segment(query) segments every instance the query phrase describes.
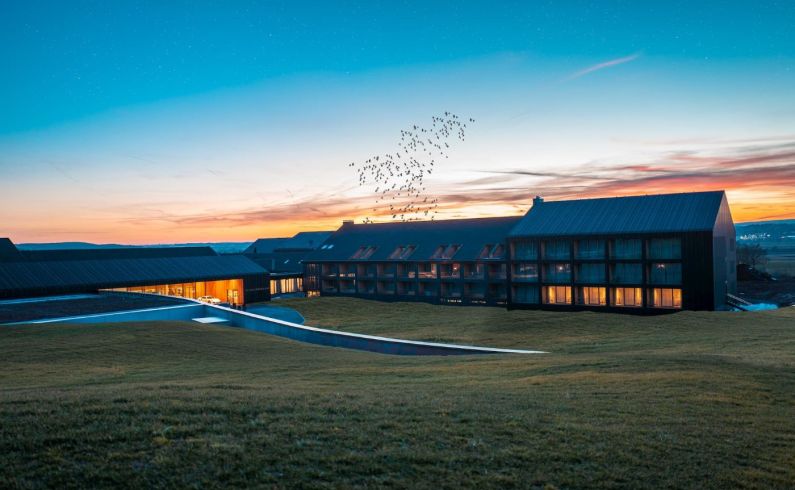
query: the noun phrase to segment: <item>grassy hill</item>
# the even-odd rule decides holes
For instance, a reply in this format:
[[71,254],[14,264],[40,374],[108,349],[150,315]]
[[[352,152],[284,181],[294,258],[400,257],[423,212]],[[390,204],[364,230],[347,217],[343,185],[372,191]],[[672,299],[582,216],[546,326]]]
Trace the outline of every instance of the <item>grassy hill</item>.
[[588,313],[565,314],[375,302],[351,299],[323,298],[280,302],[298,309],[310,323],[371,333],[499,346],[539,348],[552,352],[543,356],[397,357],[306,345],[243,330],[174,322],[119,325],[2,327],[0,338],[0,487],[120,486],[125,487],[221,486],[330,487],[350,486],[447,487],[590,487],[791,488],[795,480],[795,312],[791,310],[746,314],[686,312],[654,318]]

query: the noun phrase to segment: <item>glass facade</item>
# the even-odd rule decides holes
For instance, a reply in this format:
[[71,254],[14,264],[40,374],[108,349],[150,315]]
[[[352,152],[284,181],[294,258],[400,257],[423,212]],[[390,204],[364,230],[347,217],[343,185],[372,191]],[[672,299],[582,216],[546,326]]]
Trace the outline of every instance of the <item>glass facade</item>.
[[539,294],[538,287],[534,285],[522,285],[513,287],[512,295],[513,293],[512,301],[516,303],[529,304],[537,304],[539,301]]
[[589,239],[585,240],[578,240],[576,243],[576,258],[581,259],[603,259],[606,255],[606,248],[604,240],[596,239]]
[[[577,304],[587,306],[682,308],[682,238],[652,237],[647,238],[614,238],[550,239],[539,242],[527,239],[511,242],[511,280],[512,302],[519,304],[535,304],[539,295],[543,304]],[[534,289],[533,283],[539,282],[539,289]],[[569,287],[573,280],[576,287]]]
[[518,281],[531,281],[533,282],[538,281],[539,277],[538,270],[538,265],[535,263],[518,263],[513,265],[512,278]]
[[612,265],[611,268],[610,278],[611,282],[618,284],[641,284],[643,281],[643,271],[641,263],[618,263]]
[[642,240],[638,239],[616,239],[612,241],[611,248],[611,258],[625,260],[638,260],[642,258]]
[[649,240],[649,247],[648,254],[650,259],[681,259],[681,240],[678,238],[658,238]]
[[567,240],[552,240],[544,242],[544,259],[554,260],[565,259],[570,259],[571,255],[570,242]]
[[606,283],[606,263],[585,263],[583,264],[578,264],[576,270],[576,281],[582,283]]
[[218,299],[223,302],[236,305],[245,303],[243,283],[242,279],[229,279],[227,280],[203,281],[181,283],[150,285],[110,289],[114,291],[136,292],[151,293],[163,295],[183,297],[193,299],[199,299],[207,296]]
[[571,263],[552,263],[550,264],[545,264],[544,279],[545,282],[558,283],[566,283],[571,282]]
[[537,260],[538,256],[538,247],[536,242],[532,241],[521,241],[513,243],[513,247],[514,252],[513,256],[514,260]]
[[680,263],[651,263],[649,269],[649,282],[652,284],[665,284],[676,285],[681,284],[682,277],[682,267]]
[[303,288],[302,286],[303,278],[301,277],[289,277],[291,278],[273,279],[270,280],[270,294],[273,295],[296,293],[301,292]]

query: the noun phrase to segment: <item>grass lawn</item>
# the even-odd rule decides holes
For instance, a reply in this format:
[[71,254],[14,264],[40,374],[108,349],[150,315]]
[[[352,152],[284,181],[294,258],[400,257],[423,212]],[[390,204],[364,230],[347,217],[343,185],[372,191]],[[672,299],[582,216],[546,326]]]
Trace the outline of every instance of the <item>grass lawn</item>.
[[238,329],[176,322],[107,325],[0,327],[0,487],[207,486],[340,487],[589,487],[792,488],[795,483],[795,309],[743,314],[685,312],[653,318],[589,313],[508,312],[503,309],[372,302],[337,297],[276,302],[299,310],[311,325],[408,338],[551,351],[543,356],[503,355],[436,357],[398,357],[306,345]]

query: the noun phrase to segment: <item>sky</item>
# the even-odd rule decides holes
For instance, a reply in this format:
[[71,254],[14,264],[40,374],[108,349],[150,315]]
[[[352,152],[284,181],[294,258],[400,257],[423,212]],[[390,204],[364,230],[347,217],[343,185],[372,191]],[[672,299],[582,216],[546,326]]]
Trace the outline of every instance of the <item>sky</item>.
[[438,200],[436,219],[524,214],[537,194],[548,200],[725,189],[735,222],[795,218],[795,6],[790,2],[565,1],[503,2],[315,2],[95,1],[51,2],[6,0],[0,3],[0,235],[17,242],[88,241],[98,243],[163,243],[249,240],[338,227],[343,219],[391,221],[390,211],[376,204],[373,186],[361,186],[350,164],[396,150],[403,129],[430,126],[433,117],[449,111],[468,121],[464,142],[457,139],[426,181],[426,195]]

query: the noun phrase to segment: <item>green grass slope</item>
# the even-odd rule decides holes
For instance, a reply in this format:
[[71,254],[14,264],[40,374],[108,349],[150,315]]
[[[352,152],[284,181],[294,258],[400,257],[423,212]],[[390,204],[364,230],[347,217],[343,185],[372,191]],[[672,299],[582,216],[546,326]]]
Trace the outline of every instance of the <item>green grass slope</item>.
[[750,314],[685,313],[651,318],[585,313],[510,312],[489,308],[438,307],[325,298],[281,303],[299,309],[309,324],[411,338],[550,350],[545,356],[396,357],[301,344],[243,330],[183,323],[0,327],[0,487],[251,487],[366,487],[597,488],[602,487],[791,488],[795,480],[795,315],[791,310]]

